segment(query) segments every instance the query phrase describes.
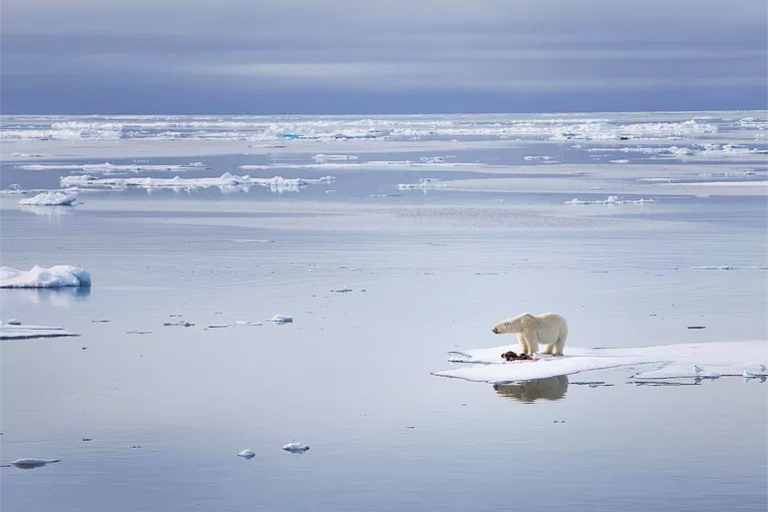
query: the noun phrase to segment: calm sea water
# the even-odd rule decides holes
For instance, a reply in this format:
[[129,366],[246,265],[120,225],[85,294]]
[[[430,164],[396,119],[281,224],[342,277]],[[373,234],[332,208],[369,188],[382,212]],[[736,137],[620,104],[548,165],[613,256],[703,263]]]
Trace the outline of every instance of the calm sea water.
[[[335,194],[308,187],[297,194],[277,195],[255,189],[247,193],[141,191],[81,193],[83,204],[69,209],[19,209],[11,197],[0,197],[2,264],[16,268],[72,263],[90,270],[95,280],[91,291],[0,290],[2,318],[67,328],[81,337],[1,342],[0,349],[1,463],[24,457],[57,458],[62,462],[33,470],[0,468],[2,510],[96,511],[228,510],[464,510],[765,510],[768,505],[768,406],[765,382],[724,379],[680,386],[637,386],[627,380],[631,370],[615,370],[516,386],[490,386],[434,377],[429,372],[449,368],[446,351],[505,344],[489,330],[499,319],[523,311],[556,311],[568,318],[572,333],[567,346],[628,346],[766,338],[768,236],[765,196],[660,197],[656,204],[575,209],[562,205],[573,193],[398,191],[397,184],[425,177],[462,180],[469,172],[336,171]],[[0,183],[52,189],[65,171],[23,171],[5,162]],[[237,169],[242,157],[205,157],[209,177]],[[280,447],[294,439],[312,446],[303,456],[286,453]],[[495,150],[476,150],[475,160],[514,159]],[[239,320],[262,321],[261,327],[206,328]],[[293,324],[276,325],[266,321],[276,313],[294,316]],[[250,461],[235,456],[246,447],[257,453]],[[180,319],[196,324],[190,327],[162,326]],[[692,269],[730,264],[732,271]],[[319,170],[300,172],[305,178],[329,173]]]

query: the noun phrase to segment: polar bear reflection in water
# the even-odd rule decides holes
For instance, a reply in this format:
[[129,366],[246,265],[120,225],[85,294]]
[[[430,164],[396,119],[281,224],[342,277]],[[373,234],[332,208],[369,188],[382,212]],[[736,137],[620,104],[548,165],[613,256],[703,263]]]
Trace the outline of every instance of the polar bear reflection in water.
[[556,401],[564,398],[567,391],[569,382],[567,376],[557,376],[544,379],[535,380],[520,382],[512,384],[497,384],[493,386],[495,390],[500,396],[525,403],[532,403],[537,400],[547,400]]

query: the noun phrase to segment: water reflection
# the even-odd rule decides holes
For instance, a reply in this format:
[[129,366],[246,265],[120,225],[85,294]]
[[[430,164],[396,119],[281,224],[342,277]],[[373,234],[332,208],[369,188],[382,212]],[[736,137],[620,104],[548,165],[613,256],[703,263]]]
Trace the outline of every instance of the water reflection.
[[513,384],[500,384],[494,385],[494,390],[502,397],[526,403],[532,403],[537,400],[550,400],[554,401],[563,399],[567,391],[569,382],[567,376],[557,376],[548,378],[521,382]]
[[49,303],[54,306],[61,307],[69,307],[73,302],[86,300],[90,297],[91,291],[91,287],[65,287],[63,288],[48,288],[20,289],[8,290],[6,293],[23,296],[28,302],[35,304]]

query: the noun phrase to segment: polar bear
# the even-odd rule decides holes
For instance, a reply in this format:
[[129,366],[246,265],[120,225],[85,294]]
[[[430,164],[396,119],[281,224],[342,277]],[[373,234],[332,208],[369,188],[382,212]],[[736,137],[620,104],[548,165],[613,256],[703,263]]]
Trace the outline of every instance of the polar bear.
[[518,316],[501,321],[493,329],[493,334],[518,333],[518,338],[525,354],[532,355],[538,352],[540,344],[547,345],[542,354],[551,354],[561,356],[568,332],[567,324],[564,318],[554,313],[546,313],[542,315],[534,315],[525,313]]

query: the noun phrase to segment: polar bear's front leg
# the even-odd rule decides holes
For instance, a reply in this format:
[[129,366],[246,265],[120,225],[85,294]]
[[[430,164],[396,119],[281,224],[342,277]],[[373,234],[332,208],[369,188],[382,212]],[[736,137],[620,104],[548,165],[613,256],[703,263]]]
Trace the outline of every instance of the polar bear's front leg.
[[534,335],[521,333],[519,336],[520,341],[523,348],[523,353],[531,356],[537,352],[538,352],[538,343]]

